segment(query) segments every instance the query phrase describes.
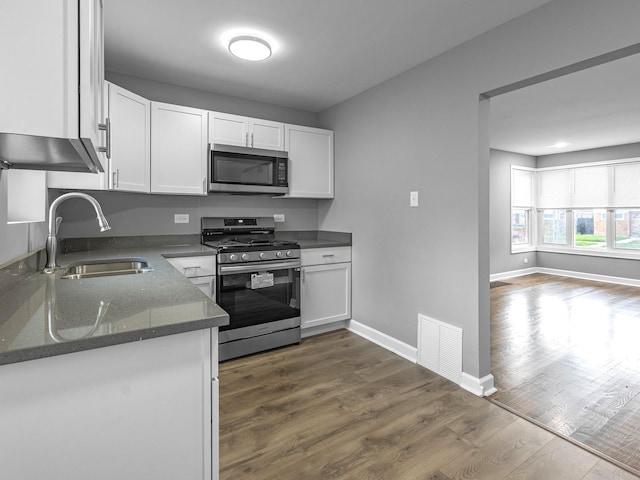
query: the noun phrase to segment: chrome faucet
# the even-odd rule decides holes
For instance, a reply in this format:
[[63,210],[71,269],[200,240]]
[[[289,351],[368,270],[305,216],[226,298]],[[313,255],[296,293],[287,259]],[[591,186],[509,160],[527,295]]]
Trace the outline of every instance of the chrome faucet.
[[56,216],[56,212],[59,205],[66,200],[70,198],[83,198],[91,203],[95,209],[100,230],[102,232],[111,229],[97,200],[88,194],[77,192],[72,192],[64,194],[54,200],[51,205],[49,211],[49,225],[48,236],[46,242],[46,249],[47,261],[42,273],[53,273],[58,266],[57,261],[57,251],[58,247],[57,234],[62,218]]

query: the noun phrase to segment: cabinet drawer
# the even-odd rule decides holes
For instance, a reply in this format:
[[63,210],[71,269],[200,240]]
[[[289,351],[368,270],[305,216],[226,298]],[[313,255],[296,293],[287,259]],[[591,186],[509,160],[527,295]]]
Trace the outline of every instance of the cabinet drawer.
[[213,255],[207,255],[203,256],[178,257],[174,258],[166,258],[166,260],[185,276],[191,278],[191,277],[212,276],[216,276],[216,257]]
[[351,262],[351,247],[344,247],[319,248],[307,249],[301,249],[301,262],[302,266],[311,265],[319,265],[337,263]]

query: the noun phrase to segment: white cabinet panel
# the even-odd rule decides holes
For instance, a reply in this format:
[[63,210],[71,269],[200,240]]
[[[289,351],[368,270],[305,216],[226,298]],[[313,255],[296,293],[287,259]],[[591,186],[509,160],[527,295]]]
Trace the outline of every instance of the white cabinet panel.
[[150,150],[151,142],[150,135],[151,131],[150,122],[150,101],[142,97],[108,82],[108,115],[111,127],[111,149],[110,174],[112,189],[116,190],[149,193],[150,189]]
[[338,264],[320,265],[302,267],[301,294],[301,328],[306,328],[351,318],[351,263],[336,263]]
[[2,469],[3,478],[51,478],[71,480],[95,480],[159,478],[190,480],[210,480],[214,464],[212,449],[217,442],[218,430],[212,431],[216,389],[212,388],[211,363],[211,332],[206,329],[197,331],[3,366],[0,367],[0,405],[0,422],[10,435],[0,436],[0,451],[12,453],[3,456]]
[[302,266],[338,263],[351,262],[351,247],[347,246],[342,247],[320,248],[301,249],[301,262]]
[[3,1],[0,18],[0,61],[2,68],[0,99],[2,110],[0,117],[0,131],[49,137],[70,138],[79,134],[78,66],[79,62],[77,21],[79,13],[77,0],[35,0],[31,1]]
[[209,142],[212,144],[223,144],[273,150],[284,150],[284,124],[277,122],[217,112],[209,112]]
[[250,141],[249,146],[255,148],[284,151],[284,124],[266,120],[248,118],[249,123]]
[[204,195],[207,193],[207,114],[203,110],[157,102],[151,102],[151,192],[156,193],[162,193]]
[[333,145],[333,131],[293,125],[285,125],[285,148],[289,153],[289,193],[286,197],[295,198],[334,198],[334,168]]
[[248,122],[246,117],[236,115],[217,112],[209,112],[209,142],[212,144],[219,144],[243,146],[248,146]]
[[0,13],[0,62],[3,70],[0,79],[0,103],[2,110],[0,117],[0,132],[58,138],[71,139],[75,148],[82,149],[82,156],[87,165],[104,170],[105,157],[97,152],[98,147],[104,145],[98,125],[104,122],[102,88],[104,80],[102,0],[31,0],[27,1],[3,1]]
[[201,256],[175,257],[166,258],[167,261],[185,276],[190,278],[192,277],[216,275],[216,255],[203,255]]

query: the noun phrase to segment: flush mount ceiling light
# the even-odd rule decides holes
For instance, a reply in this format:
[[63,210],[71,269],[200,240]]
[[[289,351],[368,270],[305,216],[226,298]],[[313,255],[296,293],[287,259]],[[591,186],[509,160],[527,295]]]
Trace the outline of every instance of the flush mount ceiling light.
[[270,57],[272,53],[271,47],[269,43],[261,38],[249,35],[241,35],[232,38],[229,42],[228,47],[230,53],[239,58],[251,61],[257,61],[264,60]]

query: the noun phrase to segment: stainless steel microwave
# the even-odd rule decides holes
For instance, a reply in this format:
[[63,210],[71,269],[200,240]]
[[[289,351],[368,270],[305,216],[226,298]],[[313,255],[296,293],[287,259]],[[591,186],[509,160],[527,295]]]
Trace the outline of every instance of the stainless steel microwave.
[[209,167],[209,192],[240,194],[259,194],[284,195],[288,193],[288,152],[219,144],[215,144],[210,148]]

